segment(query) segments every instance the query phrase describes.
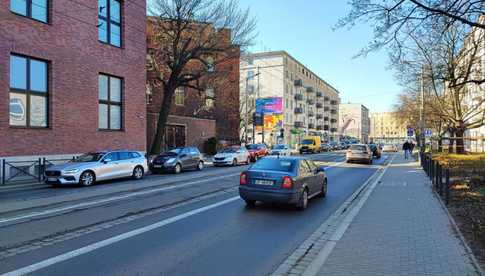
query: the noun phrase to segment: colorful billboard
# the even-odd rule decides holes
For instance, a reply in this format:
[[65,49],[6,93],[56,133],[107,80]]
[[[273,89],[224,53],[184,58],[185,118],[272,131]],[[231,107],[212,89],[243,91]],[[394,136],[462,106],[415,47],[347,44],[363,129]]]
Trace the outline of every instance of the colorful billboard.
[[283,98],[281,97],[274,97],[272,98],[264,98],[256,99],[256,113],[273,114],[282,114],[283,112]]

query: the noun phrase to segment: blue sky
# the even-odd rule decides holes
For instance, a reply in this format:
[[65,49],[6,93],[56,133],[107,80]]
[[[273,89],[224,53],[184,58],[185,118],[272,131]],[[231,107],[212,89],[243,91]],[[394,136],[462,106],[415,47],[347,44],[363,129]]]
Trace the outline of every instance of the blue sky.
[[249,50],[253,52],[285,50],[321,77],[339,90],[343,102],[355,102],[362,103],[372,111],[391,111],[397,95],[401,89],[394,80],[392,71],[388,70],[388,53],[384,50],[370,54],[366,57],[353,58],[372,38],[372,30],[370,26],[364,25],[356,26],[349,31],[348,28],[332,30],[339,18],[344,17],[349,9],[346,0],[240,0],[241,7],[250,7],[252,14],[258,19],[258,34],[257,43]]

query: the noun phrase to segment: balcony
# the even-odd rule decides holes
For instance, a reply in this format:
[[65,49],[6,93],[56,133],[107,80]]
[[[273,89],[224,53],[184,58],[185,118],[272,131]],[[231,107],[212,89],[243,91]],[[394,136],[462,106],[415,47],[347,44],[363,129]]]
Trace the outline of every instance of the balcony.
[[330,98],[325,96],[324,99],[324,101],[329,101],[330,99]]
[[330,103],[332,104],[330,105],[338,105],[338,101],[334,100],[333,99]]
[[333,109],[329,112],[331,112],[331,114],[337,114],[337,110]]
[[321,125],[317,125],[316,129],[321,131],[322,129],[323,131],[323,126]]
[[315,129],[315,124],[313,123],[309,123],[308,126],[309,129]]
[[304,123],[300,121],[295,121],[294,123],[294,127],[297,128],[302,128],[304,127]]
[[326,131],[328,131],[330,127],[328,126],[330,125],[324,125],[323,129]]
[[307,102],[309,105],[314,105],[315,104],[315,100],[313,99],[308,99]]
[[333,123],[337,123],[337,119],[331,119],[330,122]]
[[331,132],[333,133],[337,132],[337,128],[331,128],[330,131]]
[[325,116],[324,119],[324,121],[329,121],[329,117]]
[[314,117],[315,115],[313,111],[309,111],[308,113],[308,117]]
[[301,86],[299,87],[303,86],[303,82],[302,79],[298,79],[294,80],[294,86]]
[[323,97],[323,92],[319,91],[317,91],[316,94],[316,96],[320,98]]
[[315,118],[319,120],[323,118],[323,115],[321,114],[317,114],[316,116],[317,117]]
[[311,93],[315,92],[314,91],[314,88],[310,86],[308,87],[306,87],[306,92]]
[[317,108],[323,108],[323,103],[317,102],[316,105]]
[[294,100],[301,101],[303,100],[303,95],[301,94],[295,94],[294,98],[296,99]]
[[324,111],[330,111],[330,108],[328,107],[324,107]]
[[294,113],[297,114],[302,114],[303,112],[303,108],[299,107],[297,107],[294,109]]

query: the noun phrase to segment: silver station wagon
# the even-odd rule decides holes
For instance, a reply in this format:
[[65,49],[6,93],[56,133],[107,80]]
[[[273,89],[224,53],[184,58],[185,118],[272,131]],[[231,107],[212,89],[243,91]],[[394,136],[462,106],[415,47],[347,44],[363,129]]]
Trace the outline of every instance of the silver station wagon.
[[106,151],[104,152],[96,152],[84,154],[71,161],[64,164],[51,166],[46,169],[45,173],[46,183],[55,185],[72,184],[79,184],[83,186],[89,186],[98,181],[128,177],[139,179],[143,178],[144,174],[148,169],[147,161],[143,153],[136,151]]

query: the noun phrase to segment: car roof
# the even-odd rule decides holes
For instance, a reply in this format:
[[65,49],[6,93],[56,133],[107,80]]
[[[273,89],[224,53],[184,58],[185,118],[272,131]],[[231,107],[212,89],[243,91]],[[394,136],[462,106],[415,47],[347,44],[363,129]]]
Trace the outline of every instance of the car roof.
[[271,159],[288,160],[297,160],[295,161],[302,160],[308,160],[308,158],[297,156],[266,156],[263,158],[267,159]]

